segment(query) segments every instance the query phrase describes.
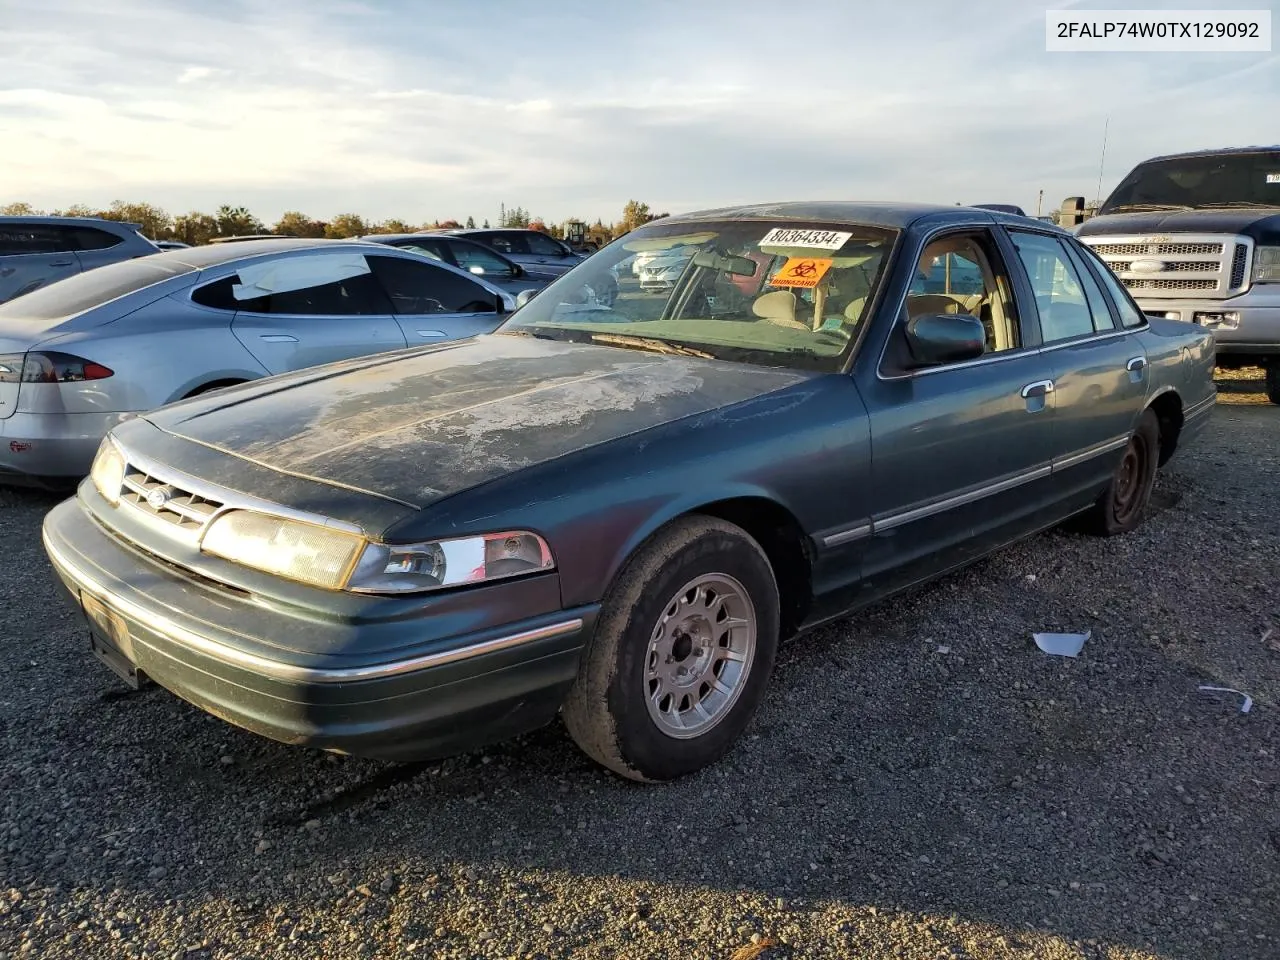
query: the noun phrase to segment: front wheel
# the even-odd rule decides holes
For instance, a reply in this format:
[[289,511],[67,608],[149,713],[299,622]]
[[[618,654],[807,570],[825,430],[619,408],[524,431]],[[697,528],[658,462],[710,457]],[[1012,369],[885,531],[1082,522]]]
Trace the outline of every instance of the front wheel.
[[1154,412],[1148,409],[1144,412],[1125,449],[1123,457],[1108,485],[1091,512],[1090,519],[1094,532],[1106,536],[1110,536],[1128,532],[1139,525],[1146,511],[1154,484],[1159,458],[1159,421]]
[[1269,364],[1265,369],[1265,390],[1268,400],[1274,404],[1280,405],[1280,364]]
[[581,749],[602,765],[629,779],[664,782],[691,773],[719,760],[731,748],[756,713],[772,670],[779,638],[779,595],[773,571],[761,547],[743,529],[711,517],[681,518],[654,536],[626,565],[605,601],[600,622],[563,711],[566,727]]

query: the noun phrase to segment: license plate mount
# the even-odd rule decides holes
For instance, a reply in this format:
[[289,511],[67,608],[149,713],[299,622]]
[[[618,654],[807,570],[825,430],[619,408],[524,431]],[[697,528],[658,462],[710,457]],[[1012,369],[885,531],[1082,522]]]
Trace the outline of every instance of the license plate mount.
[[132,658],[132,641],[127,625],[123,619],[104,602],[88,594],[81,592],[81,605],[89,626],[89,637],[91,650],[95,656],[124,682],[131,690],[139,690],[145,682],[145,676],[137,667]]

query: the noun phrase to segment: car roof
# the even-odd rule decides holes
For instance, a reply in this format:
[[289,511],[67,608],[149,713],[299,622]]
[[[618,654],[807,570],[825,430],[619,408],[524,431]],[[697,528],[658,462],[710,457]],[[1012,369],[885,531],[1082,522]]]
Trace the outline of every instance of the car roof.
[[1139,165],[1147,163],[1180,159],[1188,159],[1201,157],[1239,155],[1262,153],[1280,153],[1280,144],[1270,146],[1253,146],[1218,148],[1211,148],[1163,155],[1149,158],[1142,161]]
[[63,226],[87,226],[99,228],[105,227],[126,228],[132,230],[137,230],[141,229],[141,224],[98,217],[66,217],[42,215],[25,216],[21,215],[2,215],[0,219],[0,225],[8,223],[18,223]]
[[199,270],[237,260],[297,250],[350,246],[358,245],[359,241],[296,238],[251,239],[233,243],[213,244],[168,250],[151,255],[148,259],[158,262],[186,266],[192,270]]
[[386,243],[395,240],[428,239],[455,239],[452,231],[420,231],[411,233],[379,234],[364,235],[358,239],[362,241]]
[[796,201],[733,206],[697,211],[663,218],[645,225],[733,219],[752,220],[803,220],[819,222],[858,224],[894,229],[904,229],[921,220],[958,220],[995,222],[1017,224],[1036,223],[1042,228],[1047,225],[1030,217],[970,206],[886,201]]

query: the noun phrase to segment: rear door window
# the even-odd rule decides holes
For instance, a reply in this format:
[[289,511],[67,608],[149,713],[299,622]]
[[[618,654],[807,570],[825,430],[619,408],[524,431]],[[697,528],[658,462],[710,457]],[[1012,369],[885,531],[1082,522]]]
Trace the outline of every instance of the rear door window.
[[0,255],[27,255],[69,252],[77,249],[76,241],[71,231],[64,227],[49,224],[31,223],[0,223]]
[[561,257],[566,254],[565,249],[556,241],[552,238],[537,232],[526,234],[529,251],[533,254],[541,256],[552,256]]
[[486,245],[505,255],[526,255],[530,253],[527,237],[521,233],[512,231],[480,235],[476,238]]
[[1046,344],[1092,334],[1095,328],[1092,313],[1077,271],[1060,241],[1056,237],[1019,231],[1010,231],[1010,236],[1016,247],[1035,296],[1042,336]]
[[1131,295],[1106,264],[1085,244],[1074,244],[1073,247],[1081,257],[1093,264],[1095,272],[1103,285],[1108,291],[1120,317],[1122,327],[1129,329],[1143,326],[1146,322],[1146,317],[1133,300]]
[[469,270],[473,267],[480,267],[486,276],[510,277],[513,273],[512,264],[481,245],[464,241],[450,241],[448,246],[456,265],[465,270]]
[[493,313],[497,311],[496,296],[479,284],[449,270],[426,263],[399,257],[369,256],[368,261],[391,302],[395,313],[399,315],[420,315],[466,313]]
[[192,294],[193,302],[218,309],[274,315],[345,316],[379,315],[392,313],[392,306],[367,264],[370,259],[361,255],[334,254],[311,257],[290,258],[249,264],[235,274],[197,288]]

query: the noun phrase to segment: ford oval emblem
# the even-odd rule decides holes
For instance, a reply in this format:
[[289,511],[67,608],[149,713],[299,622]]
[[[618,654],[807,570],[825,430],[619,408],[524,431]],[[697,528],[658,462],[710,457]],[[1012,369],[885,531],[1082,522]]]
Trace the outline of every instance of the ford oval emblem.
[[1133,262],[1130,266],[1130,272],[1137,273],[1155,273],[1164,271],[1164,262],[1157,260],[1140,260]]
[[150,507],[156,510],[162,509],[169,500],[169,493],[162,488],[154,488],[146,495],[146,501]]

